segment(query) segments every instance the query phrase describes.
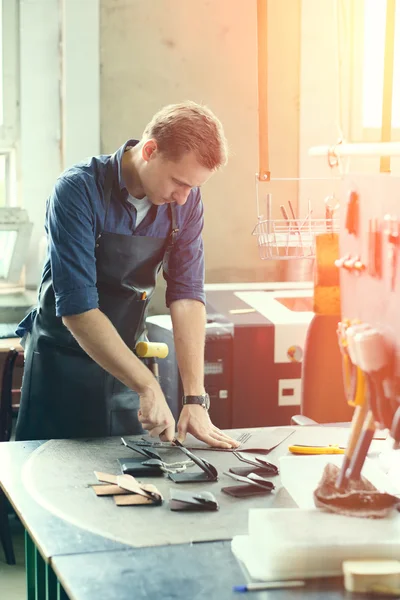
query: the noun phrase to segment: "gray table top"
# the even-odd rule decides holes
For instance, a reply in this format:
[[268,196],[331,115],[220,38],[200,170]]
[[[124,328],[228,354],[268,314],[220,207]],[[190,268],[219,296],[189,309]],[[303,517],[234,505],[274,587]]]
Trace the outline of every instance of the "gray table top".
[[[71,600],[148,600],[179,600],[232,600],[242,596],[233,590],[233,586],[246,583],[244,575],[239,565],[231,552],[229,542],[214,542],[189,545],[161,546],[153,548],[143,548],[109,552],[98,552],[84,555],[58,556],[53,559],[52,566]],[[320,580],[310,580],[304,588],[280,589],[251,593],[251,600],[338,600],[349,597],[343,590],[342,577]]]
[[[238,596],[232,592],[232,585],[245,583],[245,576],[231,552],[229,542],[216,542],[140,548],[134,548],[79,528],[51,514],[35,502],[27,493],[21,479],[23,466],[30,456],[43,442],[12,442],[0,444],[0,484],[45,560],[51,563],[71,600],[100,600],[117,597],[121,600],[135,597],[135,600],[154,598],[215,598],[219,600]],[[334,600],[346,597],[340,580],[323,580],[310,581],[305,588],[294,590],[285,589],[252,594],[252,598],[293,598],[320,598],[326,600]],[[277,464],[278,457],[287,452],[287,443],[284,443],[268,455],[268,460]]]
[[34,541],[43,557],[47,562],[54,556],[61,554],[69,554],[107,550],[122,549],[125,545],[81,529],[72,525],[61,519],[54,516],[34,501],[26,492],[21,480],[21,472],[24,464],[34,450],[45,442],[28,441],[26,442],[16,442],[0,443],[0,484],[22,522]]

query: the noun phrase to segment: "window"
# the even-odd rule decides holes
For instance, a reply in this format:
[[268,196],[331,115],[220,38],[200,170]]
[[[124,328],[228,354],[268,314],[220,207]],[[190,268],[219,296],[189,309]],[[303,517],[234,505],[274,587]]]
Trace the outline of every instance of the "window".
[[[386,0],[354,0],[352,20],[353,40],[353,52],[352,71],[353,75],[352,94],[351,142],[363,142],[380,141],[380,132],[382,119],[385,33],[386,25]],[[393,86],[392,109],[392,140],[400,141],[400,0],[396,0]]]
[[19,42],[18,27],[18,0],[0,0],[0,206],[17,206],[16,189],[15,150],[17,145],[19,124],[19,112],[18,108],[19,88],[18,84],[19,80],[18,55]]
[[[382,102],[384,67],[384,54],[386,19],[386,0],[377,1],[373,0],[365,0],[364,13],[363,88],[362,96],[363,100],[362,111],[363,128],[380,128],[382,121]],[[393,128],[400,129],[400,2],[397,0],[396,7],[393,88],[392,124]]]

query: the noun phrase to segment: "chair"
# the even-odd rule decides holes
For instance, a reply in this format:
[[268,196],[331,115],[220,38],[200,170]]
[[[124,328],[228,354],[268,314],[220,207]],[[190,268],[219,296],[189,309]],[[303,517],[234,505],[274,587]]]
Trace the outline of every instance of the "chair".
[[[23,354],[14,349],[10,349],[4,361],[1,384],[0,401],[0,442],[7,442],[10,440],[12,428],[12,417],[13,413],[12,402],[13,393],[18,392],[12,388],[14,366],[17,364],[23,364]],[[7,564],[11,565],[15,564],[15,558],[10,529],[7,507],[7,501],[4,493],[0,488],[0,540],[4,550]]]

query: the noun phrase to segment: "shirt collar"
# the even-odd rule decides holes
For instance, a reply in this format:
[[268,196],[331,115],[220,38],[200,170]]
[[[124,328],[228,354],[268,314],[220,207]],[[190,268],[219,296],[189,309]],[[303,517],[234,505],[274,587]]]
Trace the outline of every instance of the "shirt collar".
[[122,145],[116,152],[116,159],[118,172],[119,188],[121,190],[127,190],[125,182],[122,173],[122,157],[127,147],[131,146],[135,146],[139,141],[134,139],[130,139]]

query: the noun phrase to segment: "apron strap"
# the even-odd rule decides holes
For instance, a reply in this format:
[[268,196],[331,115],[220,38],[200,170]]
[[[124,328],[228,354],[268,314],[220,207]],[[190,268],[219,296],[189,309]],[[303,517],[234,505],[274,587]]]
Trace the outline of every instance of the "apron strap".
[[[104,188],[105,214],[103,225],[103,231],[104,231],[111,199],[112,190],[114,177],[113,162],[115,155],[113,155],[108,162],[105,179]],[[172,225],[171,238],[172,244],[174,244],[176,240],[177,236],[179,232],[179,228],[177,224],[176,211],[176,207],[174,203],[170,203]],[[101,237],[101,232],[98,237]]]
[[172,244],[174,244],[176,240],[177,236],[179,232],[179,228],[177,225],[176,212],[176,208],[175,203],[170,203],[171,216],[172,222],[172,230],[171,232]]
[[[103,232],[107,221],[107,217],[110,204],[113,184],[114,175],[113,168],[113,164],[114,154],[108,162],[105,179],[104,189],[105,215],[103,225]],[[97,236],[100,237],[101,233]]]

